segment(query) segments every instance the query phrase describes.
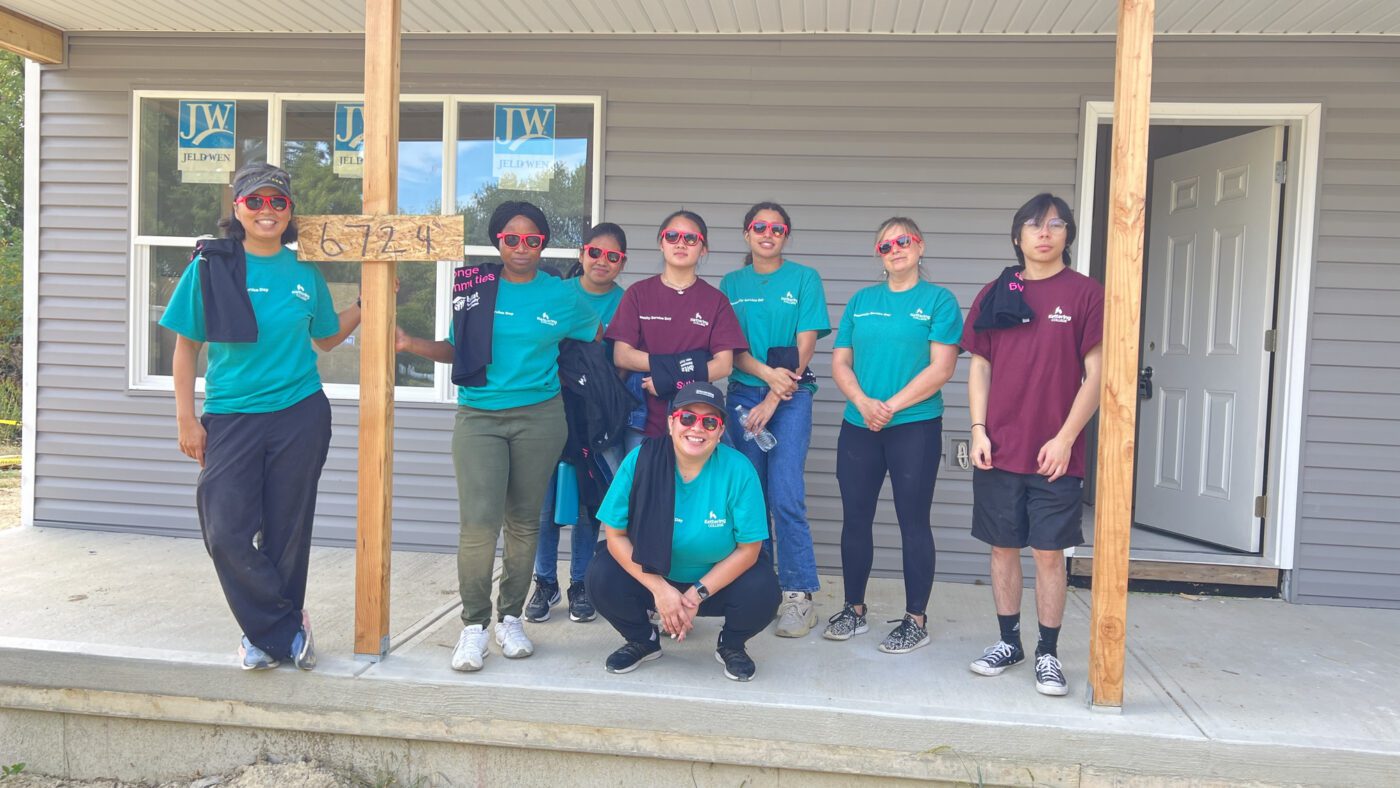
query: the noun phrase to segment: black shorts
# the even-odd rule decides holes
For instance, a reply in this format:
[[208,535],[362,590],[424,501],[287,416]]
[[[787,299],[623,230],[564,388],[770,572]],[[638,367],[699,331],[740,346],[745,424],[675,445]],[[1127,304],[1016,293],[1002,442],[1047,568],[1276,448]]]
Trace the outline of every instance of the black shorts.
[[1040,550],[1062,550],[1082,544],[1084,540],[1081,530],[1083,482],[1082,478],[1065,476],[1052,483],[1040,474],[1022,474],[996,469],[984,470],[973,468],[974,507],[972,533],[974,537],[995,547],[1018,548],[1030,547]]

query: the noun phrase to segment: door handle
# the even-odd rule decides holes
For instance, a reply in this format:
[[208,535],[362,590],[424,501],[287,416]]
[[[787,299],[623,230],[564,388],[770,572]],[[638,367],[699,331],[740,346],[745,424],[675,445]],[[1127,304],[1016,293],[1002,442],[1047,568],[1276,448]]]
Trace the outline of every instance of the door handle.
[[1153,371],[1153,367],[1149,366],[1141,369],[1139,374],[1138,385],[1138,393],[1139,399],[1144,400],[1151,399],[1153,395],[1153,387],[1152,383]]

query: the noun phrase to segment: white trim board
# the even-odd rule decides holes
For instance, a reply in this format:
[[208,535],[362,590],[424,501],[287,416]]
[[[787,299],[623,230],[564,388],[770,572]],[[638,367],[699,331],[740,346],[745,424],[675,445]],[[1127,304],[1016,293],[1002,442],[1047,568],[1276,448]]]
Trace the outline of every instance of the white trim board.
[[[1266,486],[1268,501],[1263,557],[1279,569],[1292,570],[1295,560],[1300,485],[1308,330],[1314,255],[1322,110],[1321,103],[1151,103],[1150,123],[1161,125],[1283,125],[1289,128],[1287,184],[1285,192],[1277,309],[1279,338],[1271,398],[1276,416],[1271,425]],[[1076,214],[1082,239],[1092,238],[1098,126],[1112,123],[1113,101],[1086,101],[1084,107]],[[1090,268],[1090,243],[1081,243],[1074,253],[1074,269],[1088,275]]]
[[24,132],[24,177],[22,330],[21,487],[21,526],[30,526],[34,524],[37,418],[37,370],[39,317],[40,159],[40,94],[41,66],[35,60],[25,60]]

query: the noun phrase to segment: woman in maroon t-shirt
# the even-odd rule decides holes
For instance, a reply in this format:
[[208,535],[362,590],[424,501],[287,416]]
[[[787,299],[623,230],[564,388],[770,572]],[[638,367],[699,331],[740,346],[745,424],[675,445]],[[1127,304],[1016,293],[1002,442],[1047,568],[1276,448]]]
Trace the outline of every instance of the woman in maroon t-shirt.
[[[614,362],[621,370],[643,373],[642,385],[647,395],[647,417],[644,435],[658,436],[666,433],[667,404],[678,385],[695,380],[714,382],[731,374],[734,352],[748,348],[739,323],[726,295],[697,276],[698,262],[707,254],[706,225],[702,217],[692,211],[678,210],[662,221],[657,237],[664,264],[662,274],[641,281],[627,289],[604,337],[614,341]],[[693,351],[702,351],[709,356],[703,370],[688,357]],[[670,391],[657,391],[657,378],[670,382]],[[641,436],[630,434],[628,448],[637,444]]]

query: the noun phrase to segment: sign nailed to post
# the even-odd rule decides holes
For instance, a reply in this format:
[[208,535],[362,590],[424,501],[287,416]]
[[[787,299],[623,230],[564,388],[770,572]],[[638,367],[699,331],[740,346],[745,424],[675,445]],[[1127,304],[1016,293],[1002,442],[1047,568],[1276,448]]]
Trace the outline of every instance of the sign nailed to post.
[[334,173],[341,178],[358,179],[363,177],[364,109],[364,102],[340,102],[335,105],[335,124],[332,155],[332,168]]
[[461,260],[463,254],[465,239],[465,217],[432,215],[307,215],[296,218],[298,235],[297,256],[300,261],[332,262]]
[[232,100],[179,100],[177,163],[182,182],[226,184],[235,168],[236,136],[236,102]]

